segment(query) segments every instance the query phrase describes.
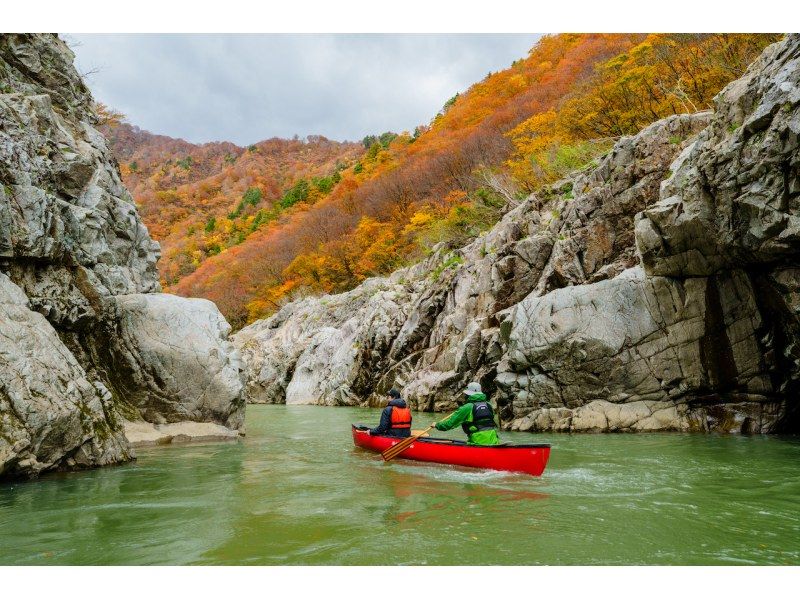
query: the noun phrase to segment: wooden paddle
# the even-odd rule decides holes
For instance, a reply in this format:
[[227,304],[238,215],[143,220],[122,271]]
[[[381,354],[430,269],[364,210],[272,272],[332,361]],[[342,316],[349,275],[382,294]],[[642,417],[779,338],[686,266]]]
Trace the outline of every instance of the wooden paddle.
[[404,451],[414,442],[423,436],[437,425],[434,423],[426,429],[407,438],[385,450],[382,454],[384,461],[388,461],[394,458]]

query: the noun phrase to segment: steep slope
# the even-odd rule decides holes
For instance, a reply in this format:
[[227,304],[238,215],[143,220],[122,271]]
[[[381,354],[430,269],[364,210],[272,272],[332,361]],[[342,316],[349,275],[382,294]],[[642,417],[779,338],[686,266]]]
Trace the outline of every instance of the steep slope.
[[140,219],[104,139],[97,129],[92,97],[72,65],[73,53],[55,35],[0,35],[0,476],[31,476],[47,470],[94,466],[127,460],[134,456],[123,430],[123,417],[155,423],[184,421],[213,422],[238,430],[244,421],[239,356],[226,337],[231,329],[211,302],[161,294],[156,267],[159,249]]
[[315,182],[333,183],[325,177],[338,176],[339,171],[354,162],[364,149],[361,144],[335,142],[319,136],[312,136],[307,140],[270,139],[242,148],[227,142],[196,144],[143,131],[126,123],[113,123],[103,127],[111,148],[120,163],[124,182],[133,195],[142,218],[153,237],[161,243],[162,253],[159,268],[163,285],[171,287],[195,270],[208,258],[243,242],[260,228],[285,216],[279,204],[286,192],[302,181],[310,185],[312,194],[304,200],[312,202],[324,194],[315,188]]
[[395,384],[419,410],[450,410],[461,388],[468,380],[479,379],[497,402],[504,427],[525,430],[707,430],[763,432],[797,429],[798,334],[797,277],[800,101],[800,36],[793,35],[768,47],[742,78],[732,82],[714,100],[715,111],[673,116],[657,122],[632,137],[622,137],[598,164],[528,197],[483,236],[455,252],[442,245],[425,261],[384,278],[371,279],[346,294],[299,300],[239,332],[233,339],[245,358],[249,400],[369,405]]
[[[326,198],[293,214],[291,218],[260,230],[244,243],[206,261],[197,271],[182,279],[174,288],[180,294],[212,298],[232,322],[243,322],[272,313],[289,298],[313,292],[339,292],[352,288],[369,276],[388,273],[405,260],[419,258],[426,249],[402,233],[416,213],[433,207],[437,218],[471,200],[467,195],[487,186],[480,172],[498,167],[510,155],[511,143],[505,133],[534,113],[552,107],[576,86],[591,76],[595,65],[628,49],[644,37],[640,35],[583,34],[550,36],[540,41],[528,57],[472,86],[468,91],[448,101],[427,127],[373,144],[354,166],[341,172],[342,179]],[[388,234],[381,235],[378,242],[364,246],[355,231],[364,218],[385,223]]]
[[[234,337],[248,364],[249,400],[313,402],[319,396],[328,404],[357,404],[374,391],[380,394],[393,384],[401,385],[417,408],[451,408],[455,389],[476,375],[486,384],[493,378],[498,359],[501,314],[531,293],[544,294],[555,288],[608,278],[636,263],[633,233],[619,235],[617,225],[626,222],[632,229],[634,214],[656,200],[659,184],[679,150],[708,122],[708,114],[681,116],[654,125],[635,137],[623,139],[595,171],[531,197],[505,215],[494,228],[465,247],[451,252],[444,246],[422,263],[393,273],[388,279],[371,279],[349,293],[291,303],[274,316],[243,329]],[[495,356],[486,362],[484,352]]]

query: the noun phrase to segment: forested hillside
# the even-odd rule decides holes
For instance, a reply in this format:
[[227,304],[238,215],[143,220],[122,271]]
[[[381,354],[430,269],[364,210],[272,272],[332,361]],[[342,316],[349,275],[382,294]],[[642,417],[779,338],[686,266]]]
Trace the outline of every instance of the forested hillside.
[[319,136],[301,140],[271,139],[243,148],[229,142],[217,142],[198,145],[160,135],[155,135],[123,122],[107,109],[101,112],[107,121],[103,129],[119,162],[124,179],[151,234],[161,243],[162,253],[159,269],[164,287],[170,287],[195,270],[207,259],[245,241],[250,235],[285,216],[293,204],[300,200],[312,203],[329,192],[339,178],[339,171],[351,165],[364,148],[359,144],[335,142]]
[[[776,35],[698,34],[562,34],[544,37],[527,56],[447,101],[430,123],[409,132],[368,137],[359,145],[313,139],[308,142],[272,140],[256,146],[256,152],[222,144],[207,144],[186,155],[178,142],[163,142],[150,160],[138,158],[137,131],[118,127],[111,140],[122,162],[124,175],[154,236],[164,244],[161,274],[172,292],[213,299],[235,327],[269,314],[288,300],[308,293],[345,291],[368,277],[387,273],[426,255],[439,241],[459,246],[492,226],[506,208],[541,186],[593,162],[618,140],[667,115],[709,110],[713,96],[727,83],[736,78]],[[265,155],[274,156],[274,167],[259,178],[257,167]]]

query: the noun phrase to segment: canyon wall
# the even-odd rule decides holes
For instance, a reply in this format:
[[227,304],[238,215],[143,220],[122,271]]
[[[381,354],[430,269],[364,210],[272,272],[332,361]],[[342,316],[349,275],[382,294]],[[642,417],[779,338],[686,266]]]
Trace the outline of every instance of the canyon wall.
[[121,182],[118,166],[99,131],[92,97],[72,64],[74,56],[64,42],[54,35],[0,35],[0,477],[34,475],[47,470],[94,466],[124,461],[134,456],[123,429],[126,421],[149,422],[155,426],[176,422],[208,422],[238,431],[243,425],[244,410],[240,358],[228,338],[230,328],[212,302],[161,294],[156,267],[160,249],[140,220],[132,198]]
[[417,410],[447,411],[456,407],[460,390],[471,380],[480,380],[498,406],[503,427],[517,430],[596,431],[672,430],[774,432],[798,429],[797,393],[800,331],[798,215],[800,208],[800,36],[791,35],[767,48],[742,78],[731,83],[716,97],[714,111],[669,117],[617,142],[608,155],[570,178],[540,191],[509,211],[494,228],[465,247],[453,251],[441,246],[427,260],[383,278],[370,279],[346,294],[296,300],[268,319],[256,322],[233,336],[245,363],[248,401],[375,406],[394,384]]

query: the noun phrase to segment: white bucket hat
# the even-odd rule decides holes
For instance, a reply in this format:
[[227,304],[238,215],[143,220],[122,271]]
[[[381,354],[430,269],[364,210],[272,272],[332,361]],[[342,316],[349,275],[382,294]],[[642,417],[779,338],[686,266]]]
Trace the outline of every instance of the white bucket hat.
[[470,382],[462,393],[468,396],[474,395],[475,394],[482,393],[482,389],[480,383],[476,382]]

